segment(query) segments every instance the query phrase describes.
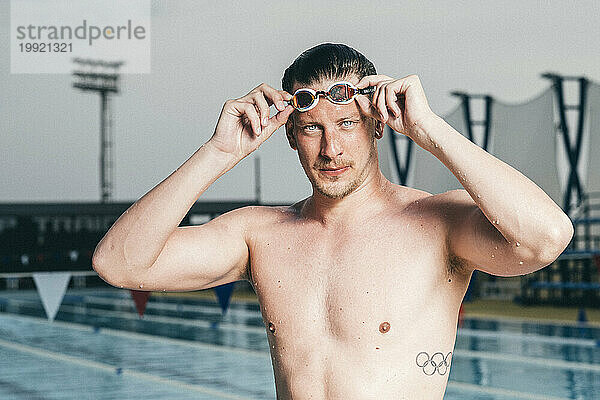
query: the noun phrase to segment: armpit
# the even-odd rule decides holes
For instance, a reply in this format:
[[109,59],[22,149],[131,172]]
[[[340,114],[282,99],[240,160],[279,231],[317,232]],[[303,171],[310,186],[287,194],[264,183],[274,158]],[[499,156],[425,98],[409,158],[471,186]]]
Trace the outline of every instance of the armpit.
[[452,254],[450,254],[447,259],[447,271],[449,276],[456,276],[465,275],[471,272],[472,269],[468,261],[462,258]]
[[464,276],[472,272],[474,268],[469,261],[463,258],[456,255],[451,251],[450,246],[450,239],[448,235],[446,235],[445,251],[447,255],[446,266],[447,274],[450,276]]

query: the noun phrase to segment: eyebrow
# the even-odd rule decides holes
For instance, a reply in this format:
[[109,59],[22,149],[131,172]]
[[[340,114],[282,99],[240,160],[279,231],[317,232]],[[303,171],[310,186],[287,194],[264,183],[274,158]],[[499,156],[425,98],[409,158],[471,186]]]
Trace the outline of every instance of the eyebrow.
[[360,115],[356,114],[357,115],[353,114],[354,115],[348,115],[344,117],[339,118],[337,121],[337,122],[341,122],[343,121],[352,119],[356,119],[361,120]]
[[[360,115],[347,115],[343,117],[338,118],[336,122],[337,123],[347,120],[359,120],[361,119]],[[299,126],[317,125],[321,125],[320,123],[313,120],[308,120],[306,121],[297,121]]]

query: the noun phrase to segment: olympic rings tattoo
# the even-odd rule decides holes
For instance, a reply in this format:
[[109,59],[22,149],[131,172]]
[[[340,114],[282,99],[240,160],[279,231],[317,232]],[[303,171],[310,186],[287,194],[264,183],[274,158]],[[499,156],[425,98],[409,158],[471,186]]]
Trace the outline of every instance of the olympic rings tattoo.
[[427,352],[420,352],[416,357],[416,365],[422,368],[424,373],[429,376],[434,375],[436,371],[441,375],[445,375],[449,368],[450,359],[452,352],[450,352],[445,356],[440,352],[436,352],[430,357]]

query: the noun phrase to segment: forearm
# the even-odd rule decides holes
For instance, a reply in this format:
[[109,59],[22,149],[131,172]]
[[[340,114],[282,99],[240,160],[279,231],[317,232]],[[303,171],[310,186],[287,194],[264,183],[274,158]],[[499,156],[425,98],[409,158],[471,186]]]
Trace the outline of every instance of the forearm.
[[440,117],[436,116],[423,123],[416,131],[415,140],[419,145],[433,154],[454,174],[486,217],[509,242],[525,246],[540,255],[559,247],[565,248],[572,235],[573,227],[569,218],[555,202],[537,185],[517,170],[484,150],[456,131]]
[[224,156],[207,143],[202,146],[185,162],[176,170],[132,205],[128,210],[119,217],[97,246],[93,258],[93,264],[96,271],[100,268],[117,269],[127,269],[131,271],[138,268],[147,268],[152,265],[159,255],[170,235],[175,230],[199,196],[215,181],[236,164],[230,157]]

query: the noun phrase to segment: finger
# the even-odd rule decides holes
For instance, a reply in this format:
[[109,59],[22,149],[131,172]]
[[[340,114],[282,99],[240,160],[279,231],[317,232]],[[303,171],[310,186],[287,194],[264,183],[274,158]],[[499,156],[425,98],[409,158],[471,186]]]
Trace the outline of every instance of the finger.
[[295,109],[291,105],[287,105],[284,110],[278,113],[270,119],[270,124],[265,130],[269,135],[274,132],[287,122],[289,117]]
[[266,84],[261,84],[260,88],[269,105],[273,105],[280,111],[284,110],[287,105],[282,94],[277,90],[270,86]]
[[384,123],[387,122],[389,116],[386,105],[385,89],[387,85],[386,83],[379,83],[377,87],[376,93],[376,98],[374,98],[374,103],[377,109],[381,115]]
[[293,96],[291,94],[284,90],[279,91],[279,92],[284,100],[285,101],[290,101]]
[[269,121],[269,117],[270,111],[269,106],[265,98],[261,92],[257,92],[254,97],[255,103],[254,103],[259,113],[261,124],[263,127],[268,125]]
[[261,133],[261,125],[259,115],[254,105],[254,104],[244,102],[240,102],[239,104],[235,106],[238,112],[240,113],[242,118],[245,116],[250,122],[253,133],[258,137]]
[[397,103],[398,100],[397,95],[397,88],[393,84],[389,84],[386,88],[386,94],[385,92],[387,106],[391,111],[394,117],[397,118],[401,116],[401,111]]
[[381,120],[381,117],[382,118],[378,111],[374,108],[371,102],[368,98],[364,97],[357,96],[356,98],[356,102],[358,103],[360,111],[367,117],[376,118],[374,119]]
[[356,84],[356,87],[360,89],[365,88],[369,86],[374,86],[383,81],[387,81],[392,80],[394,79],[390,77],[385,75],[368,75],[364,77]]

